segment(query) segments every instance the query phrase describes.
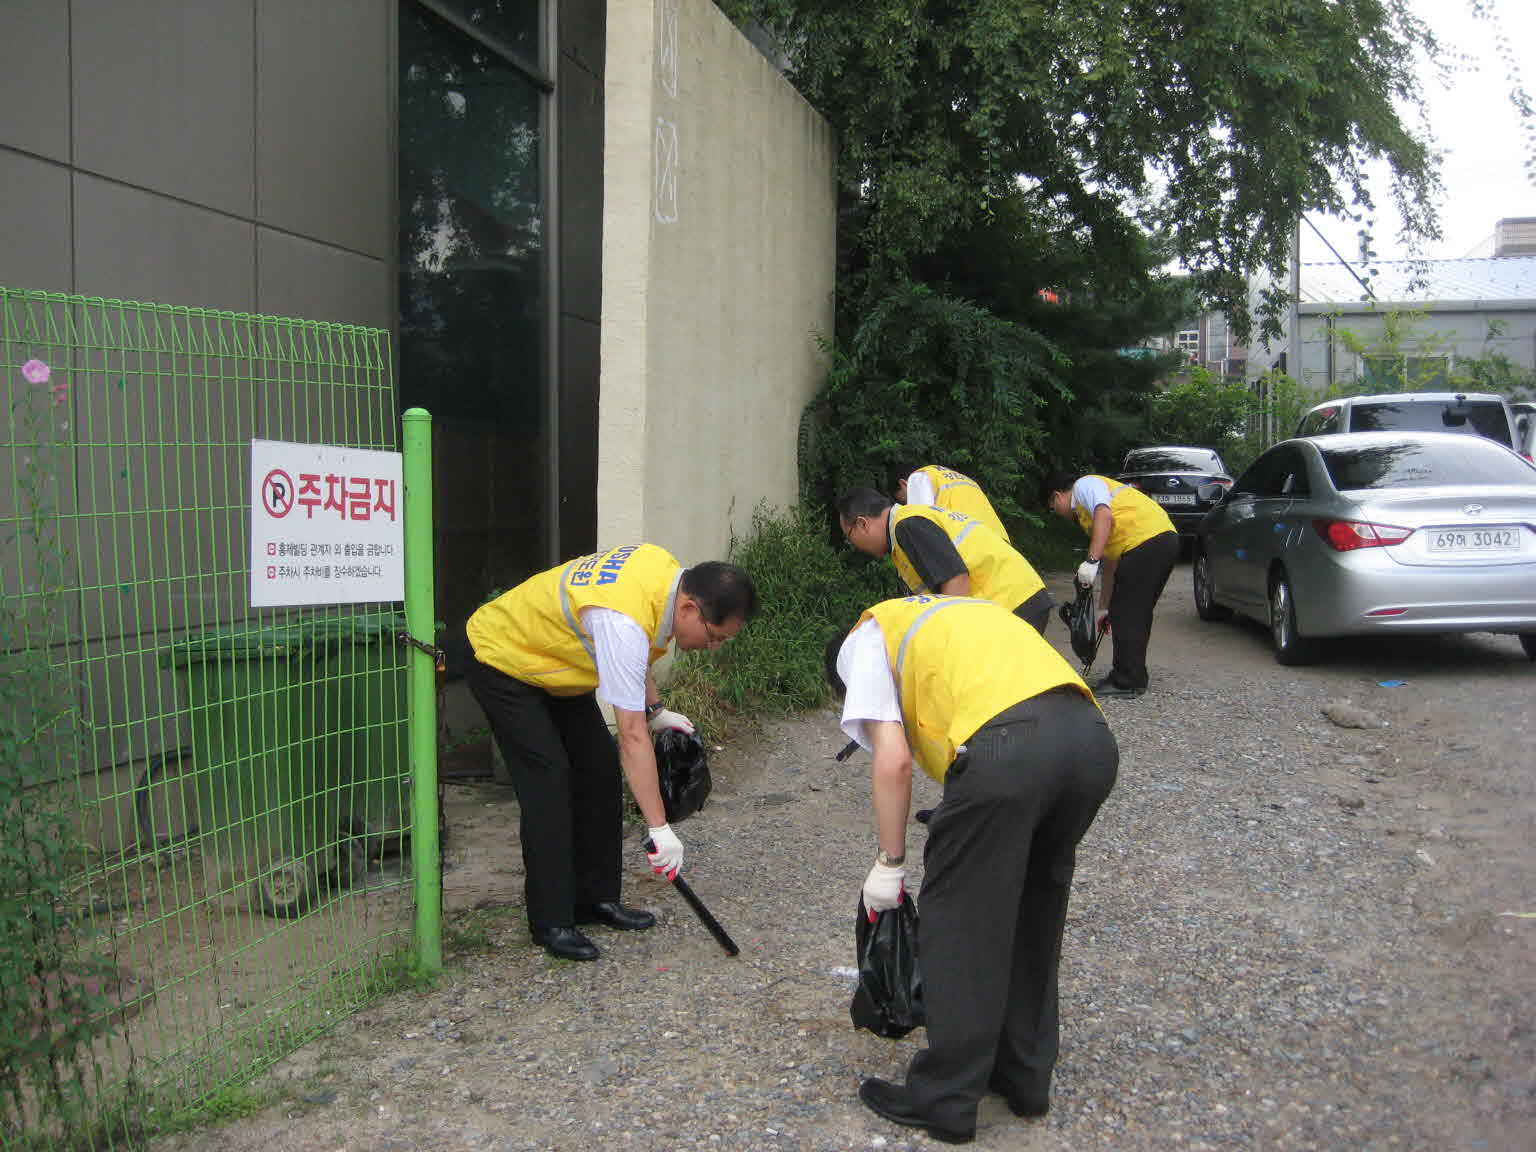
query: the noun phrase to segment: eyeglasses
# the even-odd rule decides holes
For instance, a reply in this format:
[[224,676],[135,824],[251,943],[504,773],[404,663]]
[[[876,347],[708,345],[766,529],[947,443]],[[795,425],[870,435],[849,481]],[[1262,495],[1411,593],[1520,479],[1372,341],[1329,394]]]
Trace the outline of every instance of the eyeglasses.
[[710,623],[701,613],[699,619],[710,645],[717,646],[732,638],[723,629],[718,631]]

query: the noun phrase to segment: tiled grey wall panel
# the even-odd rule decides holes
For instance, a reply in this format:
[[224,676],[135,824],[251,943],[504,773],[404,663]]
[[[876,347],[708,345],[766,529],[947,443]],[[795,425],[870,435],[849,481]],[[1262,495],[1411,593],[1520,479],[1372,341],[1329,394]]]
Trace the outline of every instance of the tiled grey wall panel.
[[0,148],[0,283],[8,287],[68,292],[72,288],[69,221],[69,173],[61,167]]
[[250,216],[254,210],[254,27],[253,0],[73,0],[73,60],[75,165],[80,168],[237,215]]
[[393,257],[394,240],[391,227],[395,167],[390,153],[392,117],[389,36],[394,5],[388,0],[328,0],[324,3],[298,3],[293,0],[257,0],[258,69],[257,78],[257,216],[261,223],[380,258]]
[[392,327],[396,310],[391,291],[390,266],[384,262],[259,227],[258,232],[258,308],[262,313],[385,328]]
[[0,0],[0,142],[61,161],[69,160],[69,7],[66,0]]
[[253,224],[82,174],[75,173],[76,291],[84,294],[242,311],[255,309]]

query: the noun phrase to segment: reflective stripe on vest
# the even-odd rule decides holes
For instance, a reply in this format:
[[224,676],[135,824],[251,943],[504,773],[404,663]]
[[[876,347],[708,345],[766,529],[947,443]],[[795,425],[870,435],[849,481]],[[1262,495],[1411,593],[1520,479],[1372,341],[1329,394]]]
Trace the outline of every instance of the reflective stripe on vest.
[[[1087,687],[1070,666],[1030,625],[990,601],[974,598],[915,596],[874,605],[862,618],[874,618],[880,626],[894,680],[906,738],[919,767],[942,782],[958,746],[966,741],[985,723],[1021,701],[1062,685],[1072,685],[1091,699]],[[926,639],[937,625],[943,635]]]
[[970,595],[992,601],[1011,610],[1044,589],[1044,582],[1025,558],[1007,542],[980,520],[935,506],[892,506],[888,521],[888,540],[892,560],[904,582],[914,592],[937,591],[927,588],[896,539],[896,527],[901,521],[914,517],[928,520],[939,526],[950,539],[965,565],[970,579]]
[[623,613],[640,627],[650,642],[649,662],[653,663],[663,655],[670,641],[671,614],[681,567],[669,553],[656,545],[644,544],[614,548],[577,558],[528,578],[521,584],[475,611],[465,629],[477,660],[516,679],[561,697],[591,692],[598,685],[595,646],[581,624],[581,611],[592,606]]
[[917,470],[927,477],[934,490],[934,504],[947,511],[957,511],[980,521],[997,533],[1005,542],[1010,540],[1008,532],[981,487],[971,478],[955,470],[936,465],[929,465]]
[[[1111,499],[1109,507],[1113,518],[1111,533],[1103,552],[1104,557],[1115,559],[1157,535],[1175,531],[1173,524],[1161,506],[1131,486],[1103,476],[1090,476],[1085,478],[1101,480],[1108,486]],[[1074,505],[1079,524],[1091,535],[1093,510],[1086,510]]]

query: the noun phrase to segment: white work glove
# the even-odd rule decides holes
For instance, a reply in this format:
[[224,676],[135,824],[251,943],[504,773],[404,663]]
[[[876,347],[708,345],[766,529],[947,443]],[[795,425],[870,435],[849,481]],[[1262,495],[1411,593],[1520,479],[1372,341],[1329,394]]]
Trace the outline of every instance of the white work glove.
[[671,829],[669,824],[664,824],[660,827],[647,829],[649,839],[647,850],[648,861],[656,874],[663,875],[669,882],[676,878],[681,869],[684,856],[684,848],[681,841]]
[[884,865],[876,863],[871,869],[863,885],[862,894],[866,911],[871,921],[877,919],[879,912],[897,907],[904,897],[904,865]]
[[673,729],[681,731],[689,735],[693,735],[695,731],[694,723],[683,714],[663,708],[648,720],[648,726],[651,733],[656,734],[667,729]]
[[1077,569],[1075,578],[1078,585],[1084,587],[1091,587],[1095,582],[1099,574],[1100,561],[1084,560]]

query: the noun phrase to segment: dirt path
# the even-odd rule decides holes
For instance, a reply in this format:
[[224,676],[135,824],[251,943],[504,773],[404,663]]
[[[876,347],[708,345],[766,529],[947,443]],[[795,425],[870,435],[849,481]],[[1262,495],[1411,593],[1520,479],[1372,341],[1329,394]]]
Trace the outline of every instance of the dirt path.
[[[1510,636],[1344,645],[1321,667],[1288,670],[1272,663],[1262,631],[1246,624],[1200,624],[1190,608],[1187,566],[1169,584],[1152,644],[1153,696],[1105,704],[1123,753],[1120,783],[1082,849],[1062,973],[1063,1051],[1053,1109],[1044,1121],[1015,1120],[995,1097],[983,1104],[979,1149],[1406,1148],[1536,1148],[1535,920],[1536,896],[1535,669]],[[830,713],[771,725],[757,742],[718,755],[712,806],[684,827],[691,880],[744,948],[728,961],[630,843],[626,898],[659,912],[660,928],[646,934],[595,933],[605,957],[590,965],[553,963],[526,941],[511,795],[491,785],[450,789],[455,836],[445,879],[455,953],[439,989],[388,998],[278,1065],[264,1083],[276,1103],[231,1125],[161,1140],[156,1149],[809,1149],[928,1148],[926,1136],[875,1119],[854,1098],[860,1075],[898,1076],[922,1035],[888,1043],[848,1026],[853,906],[873,845],[865,755],[835,764],[840,740]],[[1380,715],[1387,728],[1337,729],[1319,711],[1341,697]],[[938,799],[924,779],[919,800]]]

